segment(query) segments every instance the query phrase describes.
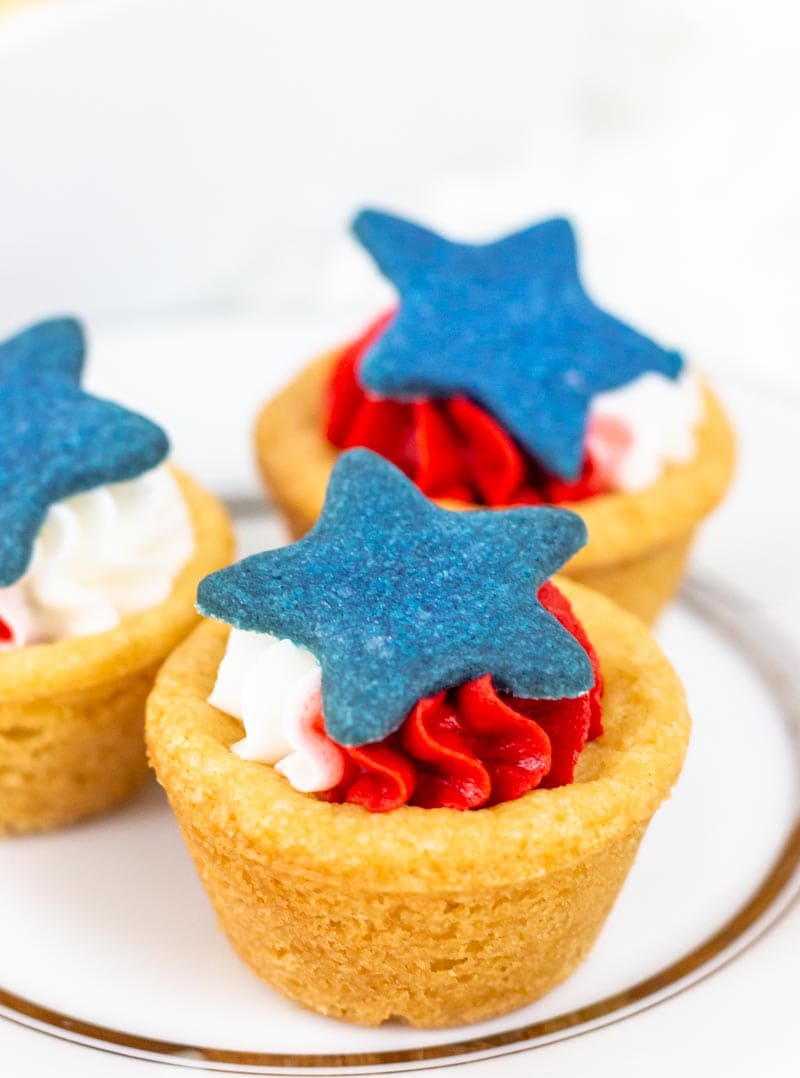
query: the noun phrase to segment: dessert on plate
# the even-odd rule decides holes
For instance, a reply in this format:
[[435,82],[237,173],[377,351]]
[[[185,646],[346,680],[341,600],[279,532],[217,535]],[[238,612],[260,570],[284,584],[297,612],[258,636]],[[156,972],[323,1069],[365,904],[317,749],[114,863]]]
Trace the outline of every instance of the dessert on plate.
[[548,220],[489,244],[455,243],[411,222],[368,209],[355,219],[354,233],[398,291],[398,303],[354,341],[313,362],[261,410],[256,430],[257,457],[265,483],[297,536],[304,534],[319,514],[329,473],[339,452],[357,446],[369,447],[399,466],[429,497],[452,507],[558,504],[569,506],[586,520],[590,541],[565,567],[566,574],[603,592],[650,622],[676,590],[697,526],[722,498],[732,474],[734,449],[731,428],[712,390],[683,360],[599,308],[587,294],[579,277],[575,236],[568,220]]
[[160,663],[195,625],[194,594],[199,579],[231,560],[232,530],[221,504],[188,477],[165,463],[170,446],[164,431],[146,418],[84,392],[80,383],[86,347],[80,323],[67,318],[41,322],[0,345],[0,632],[0,834],[58,827],[114,806],[135,791],[147,775],[143,733],[145,699]]
[[208,617],[163,665],[148,703],[147,750],[230,944],[255,972],[284,995],[320,1013],[371,1026],[395,1017],[421,1027],[454,1025],[499,1015],[539,998],[568,976],[589,952],[633,861],[640,838],[680,773],[690,730],[683,689],[645,626],[605,598],[567,579],[549,579],[585,542],[585,524],[575,513],[549,506],[460,513],[437,506],[393,465],[368,450],[343,453],[333,470],[321,517],[306,537],[286,547],[249,557],[204,579],[198,590],[198,608]]

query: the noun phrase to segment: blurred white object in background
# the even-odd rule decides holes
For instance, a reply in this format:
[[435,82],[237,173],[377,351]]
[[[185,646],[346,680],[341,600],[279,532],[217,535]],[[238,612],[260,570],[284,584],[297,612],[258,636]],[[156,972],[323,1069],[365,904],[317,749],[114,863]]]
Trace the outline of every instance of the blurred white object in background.
[[118,312],[156,305],[238,300],[262,280],[264,300],[309,299],[320,258],[341,231],[353,206],[366,199],[407,200],[445,174],[505,158],[533,134],[564,116],[583,62],[573,34],[584,4],[570,0],[546,9],[512,0],[496,0],[489,11],[480,0],[406,0],[396,7],[364,0],[298,0],[283,5],[246,0],[85,0],[67,5],[45,4],[5,17],[0,38],[0,235],[4,236],[0,313],[4,324],[57,306]]

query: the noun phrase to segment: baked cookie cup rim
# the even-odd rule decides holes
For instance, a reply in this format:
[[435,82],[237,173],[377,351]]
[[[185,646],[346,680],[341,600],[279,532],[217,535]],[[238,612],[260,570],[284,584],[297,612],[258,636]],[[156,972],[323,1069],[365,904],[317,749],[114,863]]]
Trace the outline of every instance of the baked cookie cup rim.
[[572,865],[649,820],[669,792],[681,771],[691,726],[682,685],[643,623],[603,597],[564,578],[556,581],[573,603],[598,651],[606,685],[604,709],[605,735],[584,748],[574,784],[550,790],[535,790],[517,800],[470,812],[407,807],[380,814],[346,804],[331,804],[296,790],[271,766],[239,759],[229,747],[244,735],[241,723],[206,703],[227,640],[228,625],[204,621],[162,667],[148,702],[146,728],[150,759],[182,825],[236,851],[236,856],[275,863],[283,874],[329,879],[331,883],[388,892],[459,891],[519,884]]
[[78,692],[95,685],[115,680],[160,661],[191,630],[198,618],[194,608],[196,587],[199,580],[213,570],[229,563],[234,551],[233,529],[227,513],[218,499],[185,473],[170,465],[170,471],[176,481],[188,511],[194,537],[193,551],[176,577],[167,598],[153,607],[124,616],[114,628],[101,633],[73,637],[45,644],[30,645],[0,653],[0,703],[39,699],[51,695]]
[[[701,380],[705,414],[697,429],[697,450],[689,463],[667,465],[657,481],[638,492],[612,492],[580,501],[559,504],[580,514],[588,526],[590,542],[570,560],[566,571],[585,571],[629,560],[690,532],[721,500],[732,479],[735,460],[735,438],[723,408],[706,382]],[[340,452],[324,435],[324,407],[331,371],[342,352],[341,347],[308,364],[292,381],[262,407],[256,422],[255,438],[258,461],[268,484],[276,489],[279,501],[294,502],[301,514],[309,517],[309,526],[321,509],[330,472]],[[460,510],[483,509],[487,506],[445,499],[433,499],[445,507]]]

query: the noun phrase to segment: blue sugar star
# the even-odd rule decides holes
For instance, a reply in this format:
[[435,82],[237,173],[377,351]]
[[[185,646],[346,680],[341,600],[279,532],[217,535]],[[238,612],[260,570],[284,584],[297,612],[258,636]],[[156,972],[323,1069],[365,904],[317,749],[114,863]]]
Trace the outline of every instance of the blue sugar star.
[[596,306],[586,293],[579,277],[575,236],[568,220],[550,219],[487,245],[456,244],[416,224],[369,209],[359,213],[353,226],[355,234],[400,293],[399,311],[384,333],[366,353],[359,373],[364,386],[378,395],[401,399],[466,395],[490,412],[547,472],[566,480],[574,480],[580,474],[588,413],[593,395],[627,384],[643,372],[654,371],[674,379],[683,367],[680,355],[664,349]]
[[307,537],[287,547],[258,554],[204,578],[198,590],[199,611],[248,631],[274,634],[307,648],[320,660],[326,727],[332,738],[348,746],[379,741],[398,728],[418,699],[490,672],[497,686],[522,697],[557,699],[582,695],[594,684],[591,665],[584,649],[537,600],[537,590],[586,540],[586,527],[575,513],[552,508],[522,508],[504,511],[449,512],[430,503],[399,470],[372,452],[359,449],[342,454],[334,468],[320,519]]
[[104,484],[134,478],[162,461],[170,448],[165,433],[152,422],[117,405],[90,396],[79,387],[85,352],[84,334],[78,321],[67,318],[40,322],[0,345],[0,588],[18,581],[28,567],[35,541],[49,507],[64,498]]

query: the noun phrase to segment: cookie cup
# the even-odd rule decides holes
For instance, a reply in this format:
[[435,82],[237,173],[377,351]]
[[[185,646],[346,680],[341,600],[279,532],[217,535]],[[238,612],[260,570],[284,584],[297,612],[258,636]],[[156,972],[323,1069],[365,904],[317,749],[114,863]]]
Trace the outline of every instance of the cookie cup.
[[242,760],[229,749],[242,735],[242,724],[206,703],[226,644],[227,627],[210,621],[202,624],[163,666],[148,703],[147,736],[150,759],[166,791],[199,874],[230,943],[252,970],[284,995],[320,1013],[370,1026],[395,1017],[422,1028],[454,1025],[502,1014],[539,998],[565,979],[587,955],[623,883],[650,818],[669,792],[683,764],[690,724],[680,683],[642,623],[591,591],[562,579],[561,585],[597,647],[606,684],[603,736],[585,748],[572,786],[531,792],[519,800],[472,812],[408,807],[374,815],[358,806],[330,804],[296,791],[272,767]]
[[[687,465],[667,467],[656,482],[637,493],[612,493],[565,505],[582,516],[588,527],[589,543],[567,564],[565,574],[605,594],[650,624],[678,588],[697,527],[721,500],[731,480],[734,461],[734,438],[725,414],[709,387],[704,386],[704,418],[697,432],[697,452]],[[311,364],[261,410],[255,429],[256,457],[267,491],[283,512],[296,539],[311,528],[321,509],[329,476],[339,452],[324,436],[324,417],[328,382],[340,352],[334,352]],[[478,507],[464,502],[441,501],[450,508],[473,509]]]
[[114,630],[0,653],[0,834],[55,828],[109,809],[130,796],[148,776],[143,734],[145,701],[161,662],[200,620],[193,607],[197,583],[206,574],[228,563],[233,553],[233,530],[221,504],[186,475],[174,472],[190,515],[195,539],[194,551],[177,577],[169,596],[158,606],[124,617]]

